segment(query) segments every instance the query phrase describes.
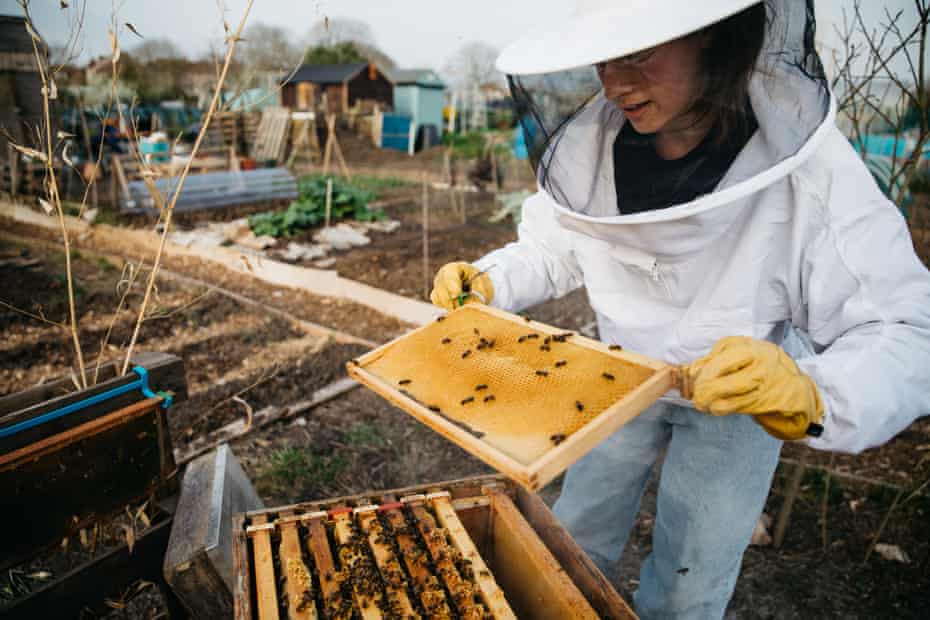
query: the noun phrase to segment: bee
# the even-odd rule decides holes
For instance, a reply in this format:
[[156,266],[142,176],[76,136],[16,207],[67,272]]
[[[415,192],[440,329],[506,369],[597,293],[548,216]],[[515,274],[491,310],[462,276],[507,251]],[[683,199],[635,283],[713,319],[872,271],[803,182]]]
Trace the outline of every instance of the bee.
[[580,412],[584,411],[584,406],[580,401],[576,401],[575,404],[576,409]]
[[452,342],[452,341],[450,338],[446,337],[441,340],[442,345],[443,344],[448,344]]
[[349,363],[353,365],[358,366],[360,362],[359,361],[359,360],[354,358],[350,360]]
[[563,442],[566,438],[566,434],[559,433],[553,435],[549,438],[556,446]]
[[398,382],[399,385],[407,385],[411,383],[412,381],[409,379],[403,379]]
[[436,318],[436,322],[441,322],[445,320],[447,318],[443,315]]
[[560,360],[555,362],[555,367],[558,368],[563,367],[568,364],[566,360]]
[[611,351],[620,351],[624,348],[621,346],[616,344],[612,344],[607,347]]
[[473,333],[477,336],[481,335],[480,334],[480,331],[476,328],[473,328]]
[[534,373],[538,376],[546,377],[549,374],[548,371],[544,370],[538,370]]
[[533,333],[526,335],[526,338],[529,339],[537,339],[539,338],[539,334]]
[[483,402],[487,403],[492,401],[496,400],[496,399],[494,395],[489,395],[485,397],[484,396]]
[[480,391],[488,389],[488,385],[484,384],[480,384],[474,387],[475,391]]
[[474,397],[473,396],[469,396],[463,399],[462,399],[460,403],[461,405],[465,405],[474,401]]
[[547,352],[551,351],[551,347],[547,344],[544,344],[540,346],[540,350]]
[[526,341],[527,337],[525,336],[520,336],[518,339],[518,343],[522,343]]
[[466,358],[471,354],[471,350],[470,349],[464,351],[461,356],[462,359]]
[[546,337],[543,342],[543,343],[547,345],[552,341],[552,337],[550,336],[546,336]]
[[606,372],[602,372],[602,377],[607,380],[611,381],[615,380],[615,376],[611,374]]
[[438,406],[434,405],[430,405],[429,404],[428,409],[433,412],[439,413],[442,411],[441,410]]
[[525,315],[523,315],[524,321],[528,323],[532,322],[532,320],[529,316]]

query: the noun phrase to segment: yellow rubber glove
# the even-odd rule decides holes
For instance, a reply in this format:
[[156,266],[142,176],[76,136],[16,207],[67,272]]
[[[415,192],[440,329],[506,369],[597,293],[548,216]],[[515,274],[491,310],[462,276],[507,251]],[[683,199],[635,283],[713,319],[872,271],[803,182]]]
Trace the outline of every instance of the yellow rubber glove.
[[493,285],[489,276],[472,265],[464,262],[453,262],[445,265],[437,272],[430,297],[432,304],[448,310],[452,310],[467,303],[479,302],[489,304],[493,298],[494,293]]
[[750,414],[770,435],[785,440],[803,439],[810,430],[818,429],[823,416],[823,404],[815,384],[780,347],[768,342],[746,337],[729,337],[719,340],[708,355],[683,368],[686,383],[692,392],[690,396],[696,408],[714,415],[726,415],[732,413]]

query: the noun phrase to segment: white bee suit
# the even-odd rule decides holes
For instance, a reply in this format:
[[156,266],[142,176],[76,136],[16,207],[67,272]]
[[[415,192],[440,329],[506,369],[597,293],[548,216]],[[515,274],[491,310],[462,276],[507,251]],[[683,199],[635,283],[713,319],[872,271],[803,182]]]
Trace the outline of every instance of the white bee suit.
[[857,153],[835,126],[832,103],[805,140],[789,153],[795,121],[784,113],[790,107],[798,117],[817,109],[811,80],[783,75],[752,80],[750,98],[759,126],[715,192],[687,204],[633,215],[618,215],[613,172],[613,142],[624,121],[622,112],[600,95],[587,105],[568,127],[548,165],[550,177],[558,175],[558,201],[544,188],[524,203],[518,241],[489,254],[474,264],[488,273],[495,287],[494,306],[516,311],[585,286],[597,317],[601,339],[670,363],[688,363],[707,353],[718,339],[738,334],[781,343],[818,385],[825,404],[824,435],[807,442],[817,449],[856,452],[884,443],[919,416],[930,413],[930,276],[915,254],[907,226],[898,209],[879,190]]

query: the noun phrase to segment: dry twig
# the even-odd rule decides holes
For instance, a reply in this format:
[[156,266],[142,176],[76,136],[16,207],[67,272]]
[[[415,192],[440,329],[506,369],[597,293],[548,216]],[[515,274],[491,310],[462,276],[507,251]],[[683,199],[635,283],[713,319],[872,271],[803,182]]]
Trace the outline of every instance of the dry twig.
[[222,87],[230,66],[235,48],[243,29],[254,0],[249,0],[236,31],[227,40],[227,50],[224,64],[216,85],[214,94],[188,159],[178,181],[177,186],[165,211],[163,230],[135,327],[125,357],[121,374],[125,374],[128,370],[131,358],[153,289],[170,229],[173,212],[195,157],[206,134],[213,116],[217,109],[222,93]]

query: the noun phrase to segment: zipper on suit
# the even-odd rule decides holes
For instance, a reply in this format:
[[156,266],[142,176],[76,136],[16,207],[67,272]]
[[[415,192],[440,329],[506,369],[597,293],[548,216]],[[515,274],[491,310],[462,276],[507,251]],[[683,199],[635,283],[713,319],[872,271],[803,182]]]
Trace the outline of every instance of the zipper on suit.
[[671,293],[667,283],[662,276],[660,262],[656,257],[644,252],[630,248],[623,248],[615,246],[610,249],[611,254],[616,260],[645,272],[655,284],[660,285],[667,298],[671,299]]

